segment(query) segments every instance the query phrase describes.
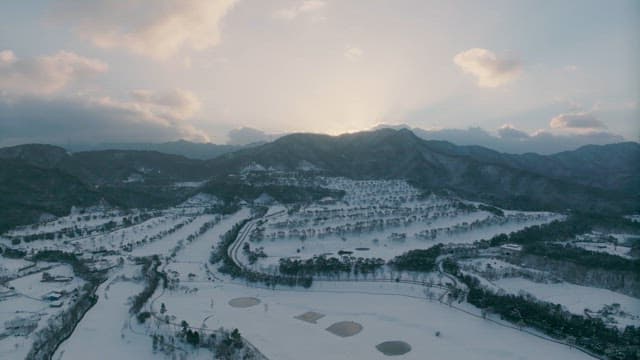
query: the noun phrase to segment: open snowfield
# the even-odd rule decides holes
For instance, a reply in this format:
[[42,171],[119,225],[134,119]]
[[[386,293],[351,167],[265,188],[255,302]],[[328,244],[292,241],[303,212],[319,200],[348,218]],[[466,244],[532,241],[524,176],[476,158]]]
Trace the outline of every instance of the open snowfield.
[[[407,342],[413,349],[402,358],[411,359],[439,358],[456,359],[534,359],[547,358],[580,359],[589,358],[582,352],[471,316],[435,301],[427,301],[423,286],[398,283],[331,281],[316,281],[311,289],[283,288],[272,290],[245,284],[242,280],[233,280],[216,273],[214,266],[210,270],[217,277],[225,280],[206,281],[206,262],[212,244],[234,224],[249,216],[248,210],[224,218],[210,231],[179,251],[176,256],[167,266],[166,271],[178,273],[181,285],[177,290],[157,292],[151,305],[156,313],[161,303],[165,303],[168,315],[175,316],[176,323],[185,320],[193,326],[211,329],[222,327],[239,329],[242,335],[271,359],[381,359],[386,357],[375,346],[386,341],[398,340]],[[326,331],[331,325],[343,321],[352,321],[362,325],[362,331],[352,336],[343,338]],[[252,302],[250,307],[236,307],[229,305],[240,298],[256,298],[260,303]],[[316,324],[295,318],[310,311],[325,315],[316,319]],[[438,297],[443,291],[435,289],[433,299]],[[442,335],[438,338],[435,331],[440,331]],[[194,275],[191,281],[188,272]]]
[[2,258],[2,260],[0,263],[0,277],[11,278],[16,277],[20,273],[21,269],[28,270],[30,269],[33,270],[33,267],[29,267],[35,263],[22,259],[18,259]]
[[245,219],[250,218],[251,214],[250,210],[248,208],[244,208],[233,214],[222,217],[220,221],[211,229],[183,248],[176,254],[175,261],[180,262],[196,262],[202,264],[207,263],[213,246],[217,244],[220,240],[220,236],[228,231],[236,224]]
[[[440,303],[405,296],[350,293],[348,289],[334,292],[312,291],[276,291],[247,287],[239,284],[224,283],[220,284],[198,284],[197,296],[183,291],[167,292],[154,303],[164,302],[169,313],[176,316],[177,321],[182,320],[212,329],[221,326],[229,328],[237,327],[245,337],[271,359],[382,359],[386,357],[374,347],[380,343],[391,340],[406,341],[413,349],[402,358],[407,359],[584,359],[588,357],[579,351],[557,344],[465,314]],[[341,321],[355,321],[363,326],[362,331],[354,336],[343,338],[324,330],[331,325]],[[254,297],[260,300],[261,304],[246,308],[234,308],[227,302],[238,297]],[[294,317],[309,311],[314,311],[325,315],[314,324],[298,320]],[[442,332],[440,338],[435,335],[436,331]]]
[[[144,325],[138,324],[135,316],[131,316],[128,311],[130,306],[129,298],[140,292],[144,286],[142,282],[130,280],[140,268],[133,266],[128,266],[112,275],[112,280],[103,283],[98,290],[99,302],[89,311],[78,325],[72,337],[62,343],[52,358],[58,360],[67,359],[71,360],[88,358],[89,353],[91,359],[107,360],[116,359],[151,359],[165,358],[164,354],[152,352],[152,338],[148,335],[150,327],[156,327],[151,322]],[[203,352],[190,354],[190,358],[203,359],[210,359],[208,351]],[[128,277],[124,280],[118,277],[123,275]]]
[[[117,281],[113,282],[107,281],[101,285],[98,291],[99,299],[98,303],[89,311],[78,325],[73,336],[63,343],[55,354],[53,359],[79,359],[86,358],[89,353],[93,359],[124,359],[128,358],[145,359],[152,359],[151,346],[151,339],[146,335],[133,333],[129,326],[128,298],[143,290],[143,284],[129,281]],[[135,318],[130,321],[135,324]]]

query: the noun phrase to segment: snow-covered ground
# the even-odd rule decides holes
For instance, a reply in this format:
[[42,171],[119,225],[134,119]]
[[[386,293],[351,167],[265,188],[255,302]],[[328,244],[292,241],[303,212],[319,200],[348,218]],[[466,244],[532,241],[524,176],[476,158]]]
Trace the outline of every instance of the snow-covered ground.
[[[23,359],[29,351],[33,341],[33,335],[46,326],[48,320],[54,315],[62,311],[68,306],[69,298],[73,296],[73,291],[83,285],[84,281],[78,278],[74,278],[67,282],[41,282],[43,272],[35,272],[29,275],[20,277],[8,282],[6,286],[0,286],[0,292],[11,295],[0,299],[0,334],[4,333],[11,334],[10,330],[6,328],[9,323],[18,319],[31,319],[37,323],[37,327],[33,329],[30,336],[18,336],[10,335],[5,338],[0,337],[0,358],[7,359]],[[73,277],[73,270],[67,265],[40,263],[38,267],[44,269],[52,276]],[[60,307],[51,307],[52,301],[47,301],[42,297],[52,291],[60,291],[66,294],[61,299]]]
[[[154,325],[151,321],[143,325],[139,324],[134,316],[129,314],[130,298],[140,292],[144,286],[142,282],[133,280],[140,267],[134,266],[125,266],[125,268],[113,273],[110,280],[102,284],[98,289],[99,301],[86,315],[78,325],[73,336],[61,344],[52,358],[56,360],[70,359],[70,360],[90,358],[95,359],[148,359],[169,358],[160,353],[152,352],[152,340],[149,334]],[[188,358],[203,359],[211,359],[211,355],[207,350],[190,353]]]
[[[198,285],[197,296],[180,291],[166,293],[155,303],[164,302],[169,313],[191,324],[203,324],[210,328],[224,326],[228,328],[238,328],[245,337],[271,359],[381,359],[386,357],[376,350],[375,345],[387,340],[401,340],[411,344],[412,350],[402,358],[409,359],[442,358],[451,359],[584,359],[588,357],[579,351],[474,317],[438,303],[404,296],[351,293],[347,290],[332,292],[300,291],[274,291],[226,283],[218,284]],[[332,324],[341,321],[355,321],[363,326],[362,333],[346,338],[338,337],[324,330]],[[248,296],[258,298],[262,303],[250,308],[233,308],[227,304],[231,299]],[[313,311],[326,315],[313,324],[293,318],[308,311]],[[441,332],[441,337],[436,336],[437,331]]]
[[189,235],[197,233],[201,226],[209,222],[217,222],[220,216],[213,214],[205,214],[196,217],[191,222],[187,223],[182,227],[176,231],[157,240],[149,243],[143,246],[138,246],[131,251],[131,255],[136,256],[147,256],[155,254],[159,254],[162,255],[167,254],[177,245],[179,241],[187,239]]
[[[17,247],[27,250],[52,248],[84,254],[82,258],[104,259],[107,267],[125,263],[110,270],[108,279],[98,289],[98,301],[79,323],[72,336],[60,346],[53,359],[94,358],[98,359],[127,358],[152,359],[166,356],[152,351],[151,334],[161,326],[154,317],[141,325],[129,315],[130,299],[144,288],[134,257],[159,254],[163,269],[178,287],[172,290],[158,289],[144,309],[158,312],[163,302],[173,322],[185,320],[191,325],[209,329],[238,328],[243,336],[271,359],[381,359],[386,357],[375,348],[378,343],[399,339],[411,345],[412,350],[401,358],[408,359],[442,358],[453,359],[588,359],[582,352],[470,314],[437,302],[446,292],[441,286],[449,281],[441,274],[404,274],[403,279],[433,284],[427,293],[421,284],[366,281],[315,281],[311,289],[278,287],[272,290],[223,275],[209,261],[211,250],[235,224],[252,216],[248,207],[230,215],[209,214],[207,209],[220,202],[214,197],[200,194],[175,207],[153,212],[136,211],[139,221],[124,220],[125,214],[114,212],[104,216],[74,216],[19,230],[24,236],[77,227],[86,229],[87,234],[77,237],[22,242]],[[425,198],[405,181],[358,181],[323,177],[322,186],[347,191],[343,200],[327,198],[290,213],[291,207],[276,205],[269,208],[266,223],[255,221],[263,236],[250,242],[252,248],[263,246],[268,257],[258,262],[257,268],[273,267],[281,257],[308,257],[345,250],[352,251],[354,256],[390,258],[412,249],[429,247],[439,243],[466,243],[561,218],[557,213],[504,211],[504,216],[497,216],[495,210],[479,208],[477,203],[432,195]],[[17,271],[30,263],[23,260],[0,262],[0,275],[12,278],[9,283],[19,295],[0,300],[0,323],[15,317],[18,311],[26,316],[38,315],[40,328],[55,310],[40,298],[51,289],[71,290],[83,284],[77,277],[67,283],[41,283],[42,267],[53,275],[74,276],[67,265],[39,263],[30,276]],[[588,307],[595,312],[606,304],[619,303],[623,311],[636,314],[640,301],[604,290],[558,287],[565,284],[535,284],[530,287],[514,279],[499,279],[491,283],[514,292],[528,289],[541,299],[563,304],[577,313]],[[0,340],[0,358],[23,359],[31,343],[31,338],[11,336]],[[480,259],[469,271],[493,269],[516,274],[528,270],[494,259]],[[354,321],[363,326],[362,332],[342,339],[324,329],[340,321]],[[261,303],[253,307],[241,308],[229,306],[230,299],[254,297]],[[310,311],[325,315],[312,324],[295,318]],[[201,349],[188,352],[188,358],[211,358],[211,352]],[[116,228],[96,230],[112,220]]]
[[509,293],[517,294],[523,291],[531,294],[535,297],[541,300],[561,305],[571,312],[580,315],[584,315],[585,309],[595,312],[601,310],[604,306],[614,304],[619,304],[622,311],[627,314],[626,316],[620,315],[612,315],[613,320],[617,322],[616,326],[623,327],[628,325],[632,325],[636,326],[640,325],[640,299],[632,297],[605,289],[575,285],[564,282],[560,283],[539,283],[520,278],[506,278],[494,281],[494,283]]
[[[117,280],[104,282],[98,290],[99,302],[89,311],[78,325],[73,336],[63,343],[54,355],[54,359],[78,359],[87,358],[89,353],[93,359],[125,359],[129,358],[144,359],[152,359],[153,355],[151,351],[151,339],[144,334],[137,334],[128,327],[130,318],[129,311],[128,298],[140,292],[145,284],[138,282]],[[135,317],[130,321],[135,325]]]
[[103,225],[111,221],[122,224],[123,218],[140,215],[137,211],[127,214],[118,210],[114,210],[92,209],[94,210],[85,212],[73,211],[70,215],[62,217],[46,222],[19,227],[6,233],[7,236],[20,236],[54,232],[72,228],[94,228],[98,226]]
[[629,254],[631,250],[631,247],[609,243],[587,242],[579,242],[573,242],[574,245],[583,249],[596,252],[601,252],[626,258],[630,259],[633,257]]
[[623,257],[629,259],[633,258],[631,251],[633,243],[640,241],[640,236],[636,235],[620,233],[611,233],[592,232],[579,235],[570,243],[576,246],[594,252],[600,252]]
[[544,212],[528,212],[503,210],[503,217],[479,208],[481,204],[433,195],[421,198],[417,189],[401,180],[377,181],[358,181],[339,178],[324,178],[324,186],[332,189],[346,191],[342,201],[322,201],[302,208],[297,211],[274,216],[267,222],[255,227],[250,237],[252,248],[263,247],[267,258],[258,261],[255,268],[266,269],[277,264],[280,258],[293,256],[303,258],[324,254],[337,255],[338,251],[353,251],[354,256],[382,258],[386,260],[412,249],[427,248],[439,243],[472,243],[477,240],[488,239],[498,234],[516,231],[528,226],[538,225],[562,218],[559,214]]
[[3,258],[0,264],[0,278],[13,278],[17,276],[21,271],[23,269],[22,271],[28,270],[33,268],[32,265],[36,265],[32,262],[21,259],[17,259]]

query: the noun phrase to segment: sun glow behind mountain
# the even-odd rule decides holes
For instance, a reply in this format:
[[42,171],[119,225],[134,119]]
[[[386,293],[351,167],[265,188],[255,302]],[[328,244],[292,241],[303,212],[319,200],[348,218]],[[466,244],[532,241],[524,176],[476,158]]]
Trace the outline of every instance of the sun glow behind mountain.
[[640,90],[637,82],[640,59],[637,37],[640,10],[636,1],[571,1],[541,4],[535,1],[474,3],[407,0],[398,2],[379,1],[275,0],[254,2],[237,0],[169,0],[153,3],[141,0],[124,2],[94,1],[80,5],[70,0],[3,2],[0,11],[0,145],[42,141],[64,143],[76,138],[87,142],[168,141],[182,139],[223,143],[229,130],[245,126],[279,134],[299,131],[335,134],[371,128],[379,123],[406,123],[413,127],[457,129],[480,127],[492,134],[505,133],[504,128],[515,129],[510,134],[582,136],[637,140]]

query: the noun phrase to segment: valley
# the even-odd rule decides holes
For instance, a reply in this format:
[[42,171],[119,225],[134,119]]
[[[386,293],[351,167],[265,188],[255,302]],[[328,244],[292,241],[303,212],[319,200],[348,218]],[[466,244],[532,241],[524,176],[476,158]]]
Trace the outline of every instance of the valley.
[[[498,358],[581,358],[600,357],[589,345],[561,335],[546,334],[533,326],[514,323],[464,300],[469,289],[457,276],[471,276],[496,294],[525,295],[528,300],[554,303],[572,314],[593,318],[622,331],[640,323],[640,299],[601,288],[571,284],[562,274],[530,268],[518,263],[526,252],[526,245],[490,244],[505,235],[567,221],[567,215],[551,212],[509,210],[461,198],[422,192],[403,180],[359,180],[283,172],[271,172],[245,170],[242,181],[255,187],[282,186],[325,188],[343,196],[327,196],[311,202],[280,203],[266,192],[231,211],[221,211],[222,200],[202,192],[175,206],[163,209],[76,208],[70,215],[8,231],[2,237],[3,309],[4,335],[0,341],[2,357],[19,358],[27,355],[38,342],[55,342],[53,359],[66,359],[87,352],[89,343],[112,349],[109,354],[134,354],[139,358],[175,357],[208,359],[211,355],[261,359],[382,358],[388,356],[374,345],[399,340],[405,359],[420,359],[430,355],[461,359],[475,356]],[[586,233],[569,238],[547,239],[584,249],[596,249],[628,261],[637,261],[628,250],[637,245],[635,235],[620,233],[609,235]],[[53,319],[77,314],[79,298],[96,302],[78,319],[71,337],[61,342],[46,331],[62,332]],[[52,251],[70,254],[92,274],[89,281],[99,286],[89,294],[83,274],[49,256],[44,262],[41,255]],[[323,329],[341,321],[355,322],[361,330],[342,339]],[[233,328],[243,335],[237,346],[225,346]],[[459,275],[447,269],[454,260],[460,269]],[[229,305],[242,299],[255,299],[241,306]],[[187,334],[198,333],[197,345]],[[54,300],[46,299],[47,292],[56,294]],[[213,255],[222,252],[223,261]]]
[[93,357],[107,359],[116,354],[135,354],[135,358],[316,359],[332,358],[369,359],[398,355],[411,360],[429,357],[510,359],[565,358],[633,358],[640,319],[637,270],[640,225],[635,218],[539,208],[499,206],[499,201],[486,202],[449,189],[421,187],[415,178],[346,177],[310,160],[294,161],[294,167],[239,160],[236,173],[214,175],[208,180],[178,172],[163,176],[173,165],[165,163],[160,171],[153,155],[129,153],[137,170],[95,182],[94,166],[74,168],[95,189],[134,191],[131,186],[162,190],[171,205],[132,206],[139,200],[126,200],[128,207],[104,197],[89,206],[72,206],[67,214],[42,213],[36,222],[12,227],[0,236],[1,321],[0,354],[3,358],[74,359],[95,346],[112,350]]

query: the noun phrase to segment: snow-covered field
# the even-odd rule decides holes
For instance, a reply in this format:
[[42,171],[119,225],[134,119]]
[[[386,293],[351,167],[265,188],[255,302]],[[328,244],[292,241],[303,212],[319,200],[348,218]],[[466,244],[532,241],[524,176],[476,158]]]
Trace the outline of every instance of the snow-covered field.
[[[482,319],[476,318],[436,302],[396,295],[382,295],[340,292],[290,291],[275,291],[246,287],[242,285],[224,283],[198,286],[197,296],[179,291],[167,293],[155,302],[164,302],[169,312],[179,320],[185,320],[191,324],[202,324],[204,318],[208,320],[203,324],[210,329],[222,326],[232,328],[237,327],[245,337],[271,359],[381,359],[386,357],[375,349],[375,345],[387,340],[401,340],[411,344],[412,350],[402,358],[409,359],[439,358],[444,359],[583,359],[588,357],[582,353]],[[362,333],[343,339],[326,331],[331,324],[340,321],[355,321],[363,326]],[[228,301],[234,298],[247,296],[256,297],[262,302],[258,305],[248,308],[234,308],[228,305]],[[313,324],[293,318],[308,311],[313,311],[326,315]],[[441,331],[441,336],[436,336],[437,331]]]
[[575,246],[591,251],[605,253],[630,259],[634,257],[631,255],[632,245],[640,241],[640,236],[629,234],[592,232],[577,236],[571,243]]
[[494,283],[507,292],[517,294],[522,291],[530,294],[541,300],[562,305],[569,311],[575,314],[584,315],[585,308],[595,313],[607,305],[618,304],[623,314],[611,314],[610,317],[615,321],[616,325],[623,328],[628,325],[632,325],[637,326],[640,322],[640,299],[632,297],[605,289],[575,285],[564,282],[558,283],[539,283],[520,278],[505,278],[494,281]]
[[[0,335],[0,358],[7,359],[22,359],[28,353],[33,342],[33,335],[46,326],[49,318],[62,311],[68,306],[69,298],[73,296],[73,291],[84,284],[83,280],[76,278],[66,282],[41,282],[43,270],[24,276],[8,282],[5,286],[0,286],[0,292],[9,295],[0,299],[0,334],[4,333],[11,334],[11,330],[7,328],[8,324],[19,319],[25,319],[38,325],[30,331],[31,336],[9,336],[3,339]],[[66,265],[40,263],[39,268],[44,269],[52,276],[74,277],[73,271],[70,266]],[[60,291],[66,294],[61,298],[59,307],[50,307],[54,302],[42,298],[52,291]]]
[[[209,261],[212,249],[235,224],[252,216],[251,210],[246,207],[231,215],[210,214],[206,209],[219,201],[211,196],[199,195],[178,206],[160,211],[110,212],[103,217],[74,215],[15,231],[2,243],[9,244],[12,237],[43,234],[78,227],[83,235],[22,242],[15,247],[29,251],[48,248],[74,252],[94,261],[93,267],[109,268],[108,279],[97,289],[98,301],[79,323],[72,336],[58,348],[53,359],[93,358],[98,359],[151,359],[172,357],[152,350],[151,334],[164,326],[175,332],[175,328],[152,318],[141,324],[129,314],[130,298],[144,289],[135,257],[160,255],[162,266],[175,288],[165,290],[158,288],[142,310],[158,313],[163,302],[173,323],[185,320],[192,326],[209,329],[238,328],[243,336],[270,359],[381,359],[387,357],[375,348],[378,343],[394,340],[407,342],[412,348],[402,359],[584,359],[589,357],[580,351],[480,317],[470,305],[448,306],[437,300],[444,297],[449,279],[437,272],[425,274],[405,273],[401,278],[435,285],[428,290],[422,285],[390,281],[315,281],[310,289],[277,287],[269,289],[221,274]],[[408,250],[430,247],[438,243],[468,243],[561,218],[558,214],[543,212],[522,212],[487,208],[475,203],[432,195],[424,198],[405,181],[357,181],[324,177],[320,182],[329,188],[347,191],[341,202],[331,198],[287,212],[293,208],[275,204],[268,209],[266,221],[253,220],[258,230],[248,237],[252,248],[263,246],[268,257],[258,262],[257,269],[275,265],[281,257],[305,257],[348,250],[355,256],[389,259]],[[0,275],[10,280],[2,290],[19,294],[0,299],[0,325],[17,315],[38,316],[40,329],[52,314],[65,308],[52,308],[40,298],[51,289],[71,291],[84,283],[77,277],[66,283],[40,283],[43,270],[58,276],[74,276],[71,267],[57,264],[39,263],[28,271],[21,271],[30,261],[1,259]],[[606,304],[619,303],[622,311],[638,315],[640,300],[603,290],[555,284],[540,284],[516,278],[495,279],[492,284],[511,292],[529,291],[541,299],[562,304],[578,314],[586,307],[596,312]],[[0,358],[21,359],[28,353],[32,339],[28,336],[0,337]],[[509,271],[515,274],[528,270],[494,259],[480,259],[467,263],[472,271],[487,271],[487,263],[497,272]],[[340,337],[326,330],[331,324],[350,320],[362,326],[362,331],[350,337]],[[211,351],[187,347],[176,354],[186,358],[211,358]],[[238,298],[255,298],[259,304],[249,307],[232,307],[228,302]],[[312,323],[295,318],[307,312],[321,314]]]
[[[151,359],[151,340],[147,335],[134,333],[129,327],[130,316],[128,310],[128,298],[143,290],[143,284],[139,282],[117,280],[104,282],[98,290],[99,301],[87,314],[78,325],[73,336],[62,344],[54,356],[54,359],[79,359],[86,358],[89,353],[93,359],[125,359],[129,358],[144,359]],[[135,318],[131,320],[135,326]],[[100,344],[99,348],[95,344]]]
[[403,181],[359,181],[336,178],[325,178],[325,187],[346,192],[342,201],[326,200],[303,208],[293,213],[283,213],[256,227],[250,237],[252,247],[263,247],[267,257],[256,264],[256,268],[266,269],[277,264],[280,258],[291,257],[309,258],[320,254],[337,255],[337,251],[352,251],[354,256],[390,259],[406,251],[418,248],[427,248],[439,243],[471,243],[477,240],[488,239],[498,234],[516,231],[528,226],[541,224],[562,218],[559,214],[544,212],[503,211],[503,216],[497,215],[473,203],[432,195],[420,199],[418,190]]

